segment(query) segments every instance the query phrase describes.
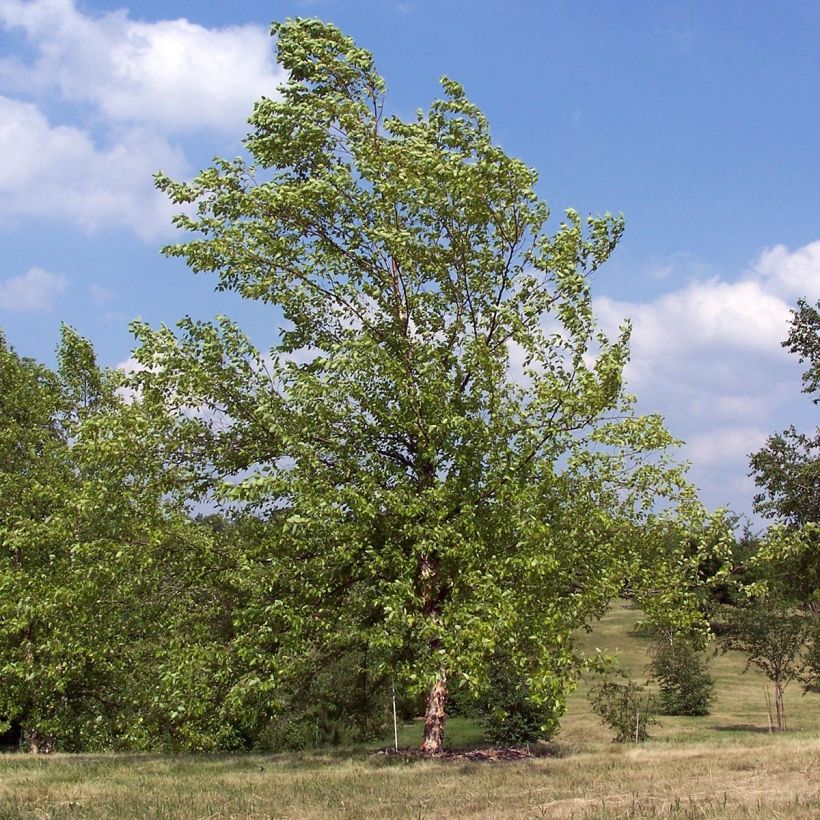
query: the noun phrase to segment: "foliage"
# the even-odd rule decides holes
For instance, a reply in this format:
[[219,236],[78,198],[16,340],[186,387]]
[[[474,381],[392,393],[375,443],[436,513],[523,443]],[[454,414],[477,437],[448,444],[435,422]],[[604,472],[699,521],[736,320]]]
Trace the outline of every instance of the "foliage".
[[[756,484],[763,489],[754,499],[758,513],[770,518],[779,518],[791,527],[799,527],[809,523],[820,523],[820,428],[812,434],[801,433],[791,427],[781,433],[771,436],[763,448],[751,456],[750,465]],[[815,394],[814,403],[820,403],[820,304],[814,307],[801,299],[792,314],[791,330],[782,345],[798,356],[799,361],[808,365],[803,375],[804,393]]]
[[487,688],[478,699],[475,714],[484,727],[488,741],[494,744],[505,745],[526,743],[532,741],[549,739],[558,728],[558,722],[561,715],[556,708],[540,703],[534,703],[529,696],[529,690],[524,672],[513,667],[507,658],[500,656],[492,660]]
[[714,680],[707,670],[705,658],[688,636],[671,633],[657,635],[650,668],[652,676],[659,682],[659,710],[661,714],[695,716],[708,714],[710,703],[714,700],[715,684]]
[[382,737],[387,727],[390,705],[390,681],[372,672],[366,648],[348,645],[339,647],[333,654],[317,654],[298,663],[287,680],[279,680],[276,692],[277,707],[272,718],[261,727],[253,742],[253,748],[268,751],[311,748],[321,746],[351,745]]
[[812,400],[816,403],[820,403],[820,300],[813,307],[805,299],[799,299],[797,305],[797,309],[794,311],[789,335],[783,344],[790,352],[796,354],[800,363],[807,363],[807,368],[803,375],[803,392],[810,394],[819,394]]
[[612,674],[603,676],[589,690],[589,699],[593,710],[607,726],[616,731],[614,742],[642,742],[650,739],[646,727],[657,722],[652,716],[654,704],[651,696],[647,689],[634,681],[628,679],[621,683]]
[[820,431],[810,434],[799,432],[792,426],[780,433],[770,436],[762,449],[751,456],[750,463],[756,484],[764,489],[755,498],[755,508],[761,514],[770,518],[777,517],[795,527],[808,523],[820,523]]
[[[813,434],[799,433],[793,426],[769,438],[764,447],[750,457],[751,473],[762,492],[755,496],[755,507],[763,516],[776,519],[779,526],[773,527],[756,562],[765,585],[773,589],[777,598],[791,600],[820,613],[820,427]],[[803,376],[803,391],[814,396],[814,403],[820,403],[820,302],[814,308],[804,300],[799,300],[797,309],[793,311],[789,335],[782,345],[798,356],[800,362],[808,364]]]
[[736,650],[747,655],[747,668],[753,664],[773,681],[785,684],[804,675],[806,667],[806,657],[809,641],[817,631],[817,618],[812,614],[795,608],[787,602],[770,597],[752,599],[746,606],[736,607],[730,618],[730,631],[723,642],[722,651]]
[[220,545],[206,528],[192,521],[175,495],[180,487],[177,471],[165,462],[158,442],[163,440],[164,418],[146,415],[146,408],[119,395],[119,375],[97,368],[91,345],[69,328],[63,328],[57,372],[20,358],[2,342],[0,348],[0,713],[6,723],[21,727],[30,750],[125,748],[222,748],[237,744],[223,708],[232,661],[225,619],[238,596],[230,583]]
[[[136,324],[140,370],[132,379],[143,398],[179,419],[166,444],[168,462],[183,462],[202,488],[264,522],[259,552],[248,561],[273,580],[246,616],[260,626],[256,656],[273,675],[344,634],[367,646],[376,670],[396,676],[403,690],[446,692],[445,680],[482,690],[499,647],[517,669],[528,665],[527,695],[557,716],[571,678],[571,631],[601,613],[629,576],[639,595],[654,595],[656,610],[678,608],[680,554],[656,543],[680,503],[694,510],[693,493],[664,450],[674,443],[658,417],[637,417],[621,383],[628,352],[628,326],[612,341],[594,325],[588,277],[606,261],[622,233],[623,221],[609,215],[584,219],[572,209],[552,235],[544,229],[550,212],[535,193],[536,173],[493,144],[487,120],[455,81],[442,80],[444,97],[410,123],[384,116],[385,87],[371,56],[331,26],[307,19],[276,24],[278,58],[290,77],[277,96],[256,103],[246,144],[253,162],[219,160],[189,184],[158,176],[158,186],[187,211],[175,223],[195,236],[166,250],[200,272],[215,272],[219,288],[278,307],[286,324],[278,343],[264,355],[228,320],[180,323],[180,334]],[[668,499],[668,513],[656,513],[657,497]],[[251,634],[243,650],[253,656]]]

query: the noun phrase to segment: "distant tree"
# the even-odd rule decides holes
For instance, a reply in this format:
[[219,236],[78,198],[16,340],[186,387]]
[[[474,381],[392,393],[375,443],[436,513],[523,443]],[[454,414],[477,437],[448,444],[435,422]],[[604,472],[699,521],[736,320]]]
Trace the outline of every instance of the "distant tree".
[[[820,523],[820,427],[812,434],[803,434],[790,427],[782,433],[770,437],[763,449],[751,456],[751,468],[756,484],[764,490],[755,497],[755,506],[759,513],[770,518],[779,518],[790,526],[798,527],[811,522]],[[792,312],[792,320],[789,333],[782,345],[798,356],[799,362],[808,364],[803,376],[803,392],[814,395],[813,402],[820,404],[820,301],[815,308],[800,299],[797,309]]]
[[797,302],[797,309],[794,311],[789,335],[782,345],[797,355],[800,362],[808,364],[803,376],[803,392],[816,396],[813,400],[815,404],[820,403],[820,299],[814,307],[802,299]]
[[[695,507],[690,487],[664,452],[674,442],[656,416],[637,417],[621,383],[628,352],[628,327],[610,341],[594,323],[588,277],[607,260],[622,232],[623,220],[611,216],[582,218],[572,209],[553,235],[544,229],[550,211],[535,193],[536,173],[494,145],[486,119],[454,81],[443,79],[444,98],[411,122],[384,116],[385,86],[370,55],[333,27],[314,20],[292,20],[273,28],[288,81],[275,97],[256,103],[246,144],[253,160],[218,161],[189,184],[158,176],[158,184],[176,203],[192,206],[175,223],[196,237],[166,251],[220,277],[218,287],[274,306],[285,327],[278,346],[263,356],[231,322],[181,322],[181,335],[137,325],[139,372],[133,378],[145,401],[162,404],[179,418],[179,431],[168,439],[169,461],[187,464],[203,484],[268,524],[255,564],[269,577],[267,599],[246,616],[259,626],[259,664],[272,679],[318,648],[325,652],[352,638],[367,649],[375,669],[394,675],[405,690],[427,690],[423,750],[441,751],[451,683],[482,689],[496,651],[501,649],[532,700],[559,716],[572,679],[571,632],[603,612],[626,578],[667,608],[677,601],[677,571],[685,562],[675,549],[660,548],[656,540],[678,502]],[[659,496],[668,498],[670,513],[656,513]]]
[[805,680],[811,671],[811,654],[812,640],[816,641],[820,623],[814,615],[796,608],[788,601],[773,595],[762,598],[752,598],[746,605],[733,608],[729,623],[729,630],[721,645],[722,652],[735,650],[747,655],[746,669],[753,665],[760,669],[774,684],[774,728],[781,732],[787,728],[783,696],[786,687],[794,680]]
[[710,705],[715,695],[715,683],[706,666],[706,661],[702,651],[689,636],[665,630],[656,636],[650,668],[652,676],[658,681],[659,695],[658,708],[661,714],[695,716],[708,714]]
[[[820,613],[820,427],[812,433],[802,433],[791,427],[781,433],[771,436],[764,447],[750,457],[751,473],[762,492],[755,496],[755,508],[762,515],[785,524],[791,530],[801,532],[801,538],[792,544],[786,553],[781,554],[768,550],[767,556],[770,566],[766,573],[768,580],[778,584],[778,595],[789,594]],[[800,363],[807,363],[807,368],[803,376],[804,392],[815,396],[814,403],[820,402],[820,303],[813,307],[801,299],[793,313],[789,334],[782,345],[798,355]],[[780,543],[776,538],[772,543]]]
[[820,523],[820,430],[812,434],[800,433],[792,426],[780,433],[770,436],[762,449],[752,455],[750,462],[756,484],[764,490],[755,496],[755,510],[766,518],[778,518],[794,527],[799,527],[807,523]]

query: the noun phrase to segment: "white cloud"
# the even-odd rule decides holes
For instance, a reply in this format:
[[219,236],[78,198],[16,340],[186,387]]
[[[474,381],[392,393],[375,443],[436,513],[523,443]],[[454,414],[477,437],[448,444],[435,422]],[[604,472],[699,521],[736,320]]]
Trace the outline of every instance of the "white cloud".
[[806,297],[813,300],[820,296],[820,239],[791,253],[785,245],[778,245],[762,254],[749,273],[766,287],[792,301],[799,297]]
[[[0,0],[0,27],[24,37],[32,56],[0,58],[0,121],[0,217],[8,221],[24,218],[61,219],[92,233],[102,228],[129,228],[146,241],[172,234],[171,217],[177,210],[153,186],[152,175],[160,169],[177,179],[188,175],[194,163],[187,158],[191,137],[206,128],[228,138],[232,146],[242,134],[254,101],[262,95],[273,96],[285,75],[275,62],[271,39],[264,28],[252,25],[209,29],[182,19],[151,22],[133,21],[125,10],[97,15],[82,13],[73,0]],[[220,150],[209,148],[208,157]]]
[[55,299],[65,293],[68,287],[67,278],[62,274],[49,272],[37,267],[29,269],[25,274],[0,281],[0,308],[16,312],[34,312],[48,310],[53,306]]
[[[676,385],[679,391],[690,392],[694,401],[704,394],[713,399],[710,411],[748,414],[749,401],[771,399],[778,383],[770,381],[771,369],[782,366],[788,357],[780,345],[787,333],[791,310],[799,294],[811,300],[820,297],[820,244],[820,240],[790,253],[783,245],[763,252],[751,268],[735,281],[726,281],[713,277],[707,280],[694,280],[683,288],[663,295],[650,302],[627,302],[604,298],[596,300],[596,311],[603,326],[611,333],[626,316],[633,322],[632,358],[626,373],[631,384],[641,390],[665,384]],[[765,396],[761,396],[760,386],[766,382],[772,390]]]
[[184,157],[160,136],[136,129],[125,130],[109,145],[99,147],[88,133],[74,126],[52,125],[36,105],[0,96],[0,155],[5,159],[0,166],[0,214],[7,222],[26,216],[35,216],[66,219],[90,233],[102,227],[127,227],[147,239],[169,230],[171,216],[175,210],[153,186],[152,174],[160,165],[179,173],[185,166]]
[[626,315],[633,323],[633,355],[636,379],[640,381],[646,375],[640,366],[647,364],[653,367],[660,360],[667,360],[669,356],[691,357],[700,351],[717,349],[761,353],[771,353],[783,337],[783,330],[789,318],[789,308],[779,297],[767,292],[759,282],[744,280],[730,283],[713,278],[706,281],[694,281],[683,289],[666,294],[649,303],[626,303],[605,298],[597,300],[596,305],[602,323],[610,330]]
[[261,26],[249,25],[210,29],[184,19],[143,22],[130,19],[124,10],[96,16],[82,14],[72,0],[3,0],[0,4],[0,23],[6,27],[22,30],[35,51],[35,59],[28,65],[6,60],[0,66],[0,81],[11,87],[54,92],[66,100],[91,104],[107,121],[153,125],[163,130],[192,132],[203,127],[236,133],[249,115],[253,102],[262,95],[273,96],[284,75],[275,62],[269,33]]
[[740,464],[743,471],[749,453],[760,448],[767,437],[768,432],[752,427],[724,427],[691,436],[687,444],[687,455],[697,466],[708,467],[730,463]]
[[683,455],[693,462],[693,478],[705,490],[707,499],[719,498],[719,503],[732,499],[748,505],[754,492],[750,480],[727,478],[747,473],[748,454],[759,449],[768,434],[800,420],[800,366],[780,345],[788,333],[791,311],[800,295],[813,302],[820,297],[820,240],[793,251],[781,245],[763,252],[753,264],[733,282],[715,277],[690,281],[686,286],[646,302],[628,302],[603,298],[595,300],[596,313],[604,328],[612,334],[624,317],[633,320],[632,357],[626,371],[629,388],[636,391],[643,409],[663,412],[673,433],[688,441]]

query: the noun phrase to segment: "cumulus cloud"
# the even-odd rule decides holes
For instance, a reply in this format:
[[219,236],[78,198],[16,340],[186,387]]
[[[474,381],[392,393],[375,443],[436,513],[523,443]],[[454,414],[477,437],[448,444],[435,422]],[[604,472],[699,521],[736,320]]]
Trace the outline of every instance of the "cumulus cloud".
[[715,277],[690,281],[686,286],[643,303],[601,298],[595,301],[596,312],[604,328],[612,333],[625,317],[633,322],[632,357],[625,373],[630,387],[638,394],[642,409],[662,411],[674,433],[688,441],[684,456],[693,462],[693,477],[711,499],[750,498],[754,489],[746,477],[726,483],[726,475],[745,476],[749,453],[759,448],[768,434],[796,420],[800,393],[799,366],[780,345],[787,333],[792,309],[799,296],[814,301],[820,297],[820,240],[793,251],[781,245],[765,251],[733,282]]
[[750,275],[768,289],[792,301],[798,297],[806,297],[813,300],[820,296],[820,239],[792,252],[784,245],[778,245],[762,254],[750,271]]
[[192,169],[190,136],[205,129],[233,142],[242,135],[254,100],[263,95],[273,96],[284,75],[275,62],[270,37],[264,28],[252,25],[209,29],[183,19],[146,22],[134,20],[124,11],[95,15],[81,13],[74,0],[0,0],[0,27],[25,39],[31,58],[5,57],[0,63],[0,131],[0,216],[7,221],[24,218],[61,219],[90,232],[106,227],[126,227],[148,241],[171,232],[170,219],[175,210],[153,187],[152,176],[159,168],[173,176],[186,177]]
[[25,274],[0,281],[0,309],[17,312],[36,312],[50,309],[53,305],[56,298],[65,293],[68,287],[68,280],[63,274],[51,273],[44,269],[35,267],[28,270]]
[[27,216],[34,216],[64,219],[90,232],[103,227],[127,227],[145,238],[152,238],[162,231],[167,231],[173,210],[166,198],[153,188],[152,174],[160,165],[178,172],[185,167],[184,155],[161,137],[148,131],[130,129],[121,133],[108,145],[100,147],[86,131],[73,126],[52,124],[35,104],[0,96],[0,154],[5,158],[0,167],[0,214],[8,222]]
[[[689,395],[689,409],[700,410],[703,396],[709,396],[709,406],[703,411],[731,417],[749,414],[749,402],[760,401],[761,411],[769,408],[771,400],[777,397],[778,379],[772,380],[772,369],[782,367],[788,357],[780,345],[787,332],[791,311],[798,296],[814,299],[820,297],[820,244],[819,240],[793,252],[782,246],[763,252],[753,265],[734,282],[715,278],[692,281],[683,288],[663,295],[650,302],[631,302],[602,298],[596,300],[596,311],[604,327],[611,333],[626,316],[633,322],[632,358],[627,371],[628,380],[637,390],[652,389],[665,384]],[[761,396],[762,385],[769,385],[769,395]]]
[[118,11],[96,16],[80,13],[73,0],[4,0],[0,5],[0,21],[5,27],[21,30],[36,53],[33,62],[5,61],[0,65],[0,80],[13,87],[60,94],[63,99],[92,105],[108,121],[156,125],[164,131],[195,131],[203,127],[235,133],[249,114],[253,102],[262,95],[273,96],[284,75],[274,61],[269,33],[261,26],[249,25],[210,29],[184,19],[143,22],[130,19],[126,11]]

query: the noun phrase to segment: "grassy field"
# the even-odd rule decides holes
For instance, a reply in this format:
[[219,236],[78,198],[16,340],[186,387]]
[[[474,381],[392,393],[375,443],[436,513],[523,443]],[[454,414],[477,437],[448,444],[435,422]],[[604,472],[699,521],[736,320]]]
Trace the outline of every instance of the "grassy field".
[[[609,817],[701,817],[820,818],[820,696],[802,697],[799,688],[787,690],[786,701],[791,731],[782,735],[768,734],[763,687],[765,680],[752,672],[742,676],[743,659],[732,654],[715,659],[712,670],[718,682],[718,698],[710,715],[702,718],[664,718],[651,731],[653,740],[640,746],[611,744],[610,733],[589,711],[583,689],[572,696],[562,730],[544,756],[515,762],[419,761],[359,749],[280,755],[187,756],[103,755],[38,758],[10,755],[0,758],[0,818],[134,817],[183,818],[359,817],[363,818],[508,817],[604,818]],[[631,632],[637,613],[619,606],[586,641],[588,647],[621,652],[622,667],[636,678],[645,675],[647,641]],[[468,721],[455,719],[448,725],[450,746],[468,746],[480,741],[480,732]],[[400,741],[408,746],[419,743],[420,725],[402,726]]]

